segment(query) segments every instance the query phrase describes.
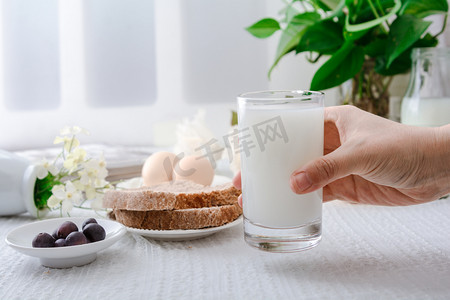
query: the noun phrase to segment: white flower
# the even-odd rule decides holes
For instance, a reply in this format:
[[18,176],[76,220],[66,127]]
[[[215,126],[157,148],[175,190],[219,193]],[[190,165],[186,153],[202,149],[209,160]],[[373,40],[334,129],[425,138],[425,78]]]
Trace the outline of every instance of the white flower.
[[103,155],[102,155],[100,159],[91,159],[85,162],[82,166],[82,170],[78,172],[80,179],[81,184],[85,185],[89,185],[95,187],[101,187],[107,184],[104,179],[107,177],[108,173]]
[[55,208],[61,204],[61,200],[56,197],[53,194],[47,201],[47,203],[48,207],[53,208]]
[[38,179],[43,179],[47,176],[49,172],[54,176],[56,176],[58,174],[58,170],[56,166],[53,164],[52,164],[45,159],[42,159],[38,165],[36,165],[36,175]]
[[[106,162],[103,155],[97,159],[87,158],[87,154],[85,150],[79,147],[79,140],[74,136],[81,133],[89,135],[88,131],[77,126],[69,127],[67,126],[60,131],[61,136],[57,136],[54,141],[55,145],[63,143],[63,150],[56,158],[53,164],[43,159],[40,163],[36,165],[37,176],[40,180],[46,178],[50,172],[54,177],[52,182],[36,182],[41,185],[48,184],[52,186],[52,194],[47,200],[47,206],[51,209],[60,209],[62,214],[67,214],[71,211],[73,207],[81,207],[85,201],[90,200],[92,209],[98,209],[102,207],[102,201],[105,189],[113,188],[106,179],[108,172],[106,166]],[[38,191],[35,195],[41,197],[42,192]],[[59,169],[55,166],[63,165]]]
[[88,130],[85,129],[78,126],[74,126],[70,127],[71,126],[66,126],[60,130],[60,134],[64,136],[69,135],[73,136],[74,135],[78,135],[76,134],[82,133],[86,135],[88,135],[90,134]]
[[79,140],[74,136],[80,133],[82,133],[88,135],[90,134],[87,130],[77,126],[69,127],[70,126],[65,126],[64,128],[60,130],[60,135],[61,133],[62,137],[57,136],[54,140],[54,144],[57,144],[64,143],[64,148],[67,152],[71,152],[73,150],[71,149],[75,149],[80,145]]
[[[73,204],[79,204],[82,198],[81,191],[79,191],[71,181],[67,181],[64,185],[55,185],[52,189],[53,196],[60,200],[61,206],[63,213],[66,213],[72,210]],[[52,199],[51,204],[55,203],[57,199]]]
[[72,183],[75,187],[77,190],[81,191],[81,192],[85,190],[85,186],[78,180],[74,180],[73,182],[72,180]]
[[78,165],[85,161],[84,160],[86,156],[86,151],[81,148],[77,148],[68,154],[66,159],[63,164],[64,167],[69,170],[69,173],[71,173],[78,168]]
[[89,186],[85,186],[85,193],[87,200],[92,200],[96,198],[97,196],[97,192],[95,187]]
[[63,201],[61,204],[61,209],[63,214],[66,214],[71,211],[73,207],[73,203],[69,201]]
[[74,137],[61,137],[57,136],[54,140],[53,144],[58,144],[63,143],[65,151],[69,152],[78,147],[80,143],[79,144],[79,140]]

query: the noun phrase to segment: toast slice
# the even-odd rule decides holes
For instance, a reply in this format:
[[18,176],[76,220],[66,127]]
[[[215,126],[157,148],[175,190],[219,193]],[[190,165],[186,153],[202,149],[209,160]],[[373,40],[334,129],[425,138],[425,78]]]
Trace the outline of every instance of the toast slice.
[[190,181],[179,180],[179,181],[166,182],[161,184],[150,187],[144,187],[136,189],[122,190],[112,190],[105,193],[103,200],[103,207],[117,210],[140,211],[150,211],[173,210],[219,206],[237,204],[237,198],[242,192],[233,187],[232,183],[228,183],[213,187],[200,185]]
[[206,207],[174,210],[162,211],[151,210],[145,211],[115,209],[110,213],[110,218],[114,219],[126,226],[134,228],[156,230],[199,229],[220,226],[235,220],[241,215],[242,209],[236,204],[228,205]]

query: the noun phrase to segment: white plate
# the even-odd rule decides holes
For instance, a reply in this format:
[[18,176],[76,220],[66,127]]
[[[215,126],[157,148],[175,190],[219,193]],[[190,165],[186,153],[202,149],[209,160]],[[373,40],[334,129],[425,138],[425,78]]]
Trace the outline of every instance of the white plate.
[[32,241],[37,234],[42,232],[46,232],[50,234],[65,221],[73,221],[81,231],[82,224],[88,217],[73,217],[71,218],[61,218],[49,219],[35,222],[20,226],[8,233],[5,240],[8,245],[19,252],[30,256],[39,258],[42,265],[53,268],[66,268],[74,266],[79,266],[87,264],[95,260],[98,252],[110,246],[120,239],[126,232],[126,227],[117,222],[109,220],[97,218],[97,222],[106,230],[106,236],[104,240],[82,245],[61,247],[49,248],[32,248]]
[[152,239],[168,241],[181,241],[192,240],[201,238],[206,237],[220,231],[240,225],[242,222],[242,215],[239,218],[232,222],[221,226],[202,229],[184,230],[153,230],[139,229],[128,227],[126,227],[129,232],[135,233]]

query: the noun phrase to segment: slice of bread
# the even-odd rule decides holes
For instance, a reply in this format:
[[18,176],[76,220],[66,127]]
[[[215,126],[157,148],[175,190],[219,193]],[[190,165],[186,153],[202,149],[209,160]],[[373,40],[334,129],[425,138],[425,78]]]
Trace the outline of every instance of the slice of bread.
[[213,187],[200,185],[190,181],[181,180],[177,181],[167,182],[150,187],[145,187],[137,189],[121,190],[112,190],[105,193],[103,201],[103,207],[122,210],[137,211],[154,211],[184,209],[228,205],[237,203],[237,198],[242,192],[233,187],[232,183],[229,183]]
[[236,204],[228,205],[206,207],[174,210],[162,211],[151,210],[147,211],[142,211],[115,209],[110,215],[110,217],[125,225],[132,228],[156,230],[199,229],[210,227],[217,227],[236,220],[242,214],[242,209]]

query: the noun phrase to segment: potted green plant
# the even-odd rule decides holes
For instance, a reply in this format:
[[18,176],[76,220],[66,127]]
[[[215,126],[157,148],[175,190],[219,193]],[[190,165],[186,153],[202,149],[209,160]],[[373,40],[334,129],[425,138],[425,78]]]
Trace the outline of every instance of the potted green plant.
[[[310,86],[310,90],[323,90],[338,86],[352,78],[352,90],[346,102],[386,118],[389,111],[389,86],[394,75],[409,72],[411,65],[410,53],[414,47],[434,47],[439,43],[437,38],[444,30],[447,18],[448,6],[447,0],[288,0],[286,8],[282,12],[282,17],[278,20],[271,18],[264,18],[245,29],[254,36],[260,38],[270,37],[274,32],[282,30],[274,62],[268,73],[269,77],[273,69],[286,54],[308,52],[307,58],[310,63],[317,63],[322,56],[329,56],[315,73]],[[423,19],[434,14],[445,14],[444,23],[440,32],[433,35],[428,31],[432,21]]]

